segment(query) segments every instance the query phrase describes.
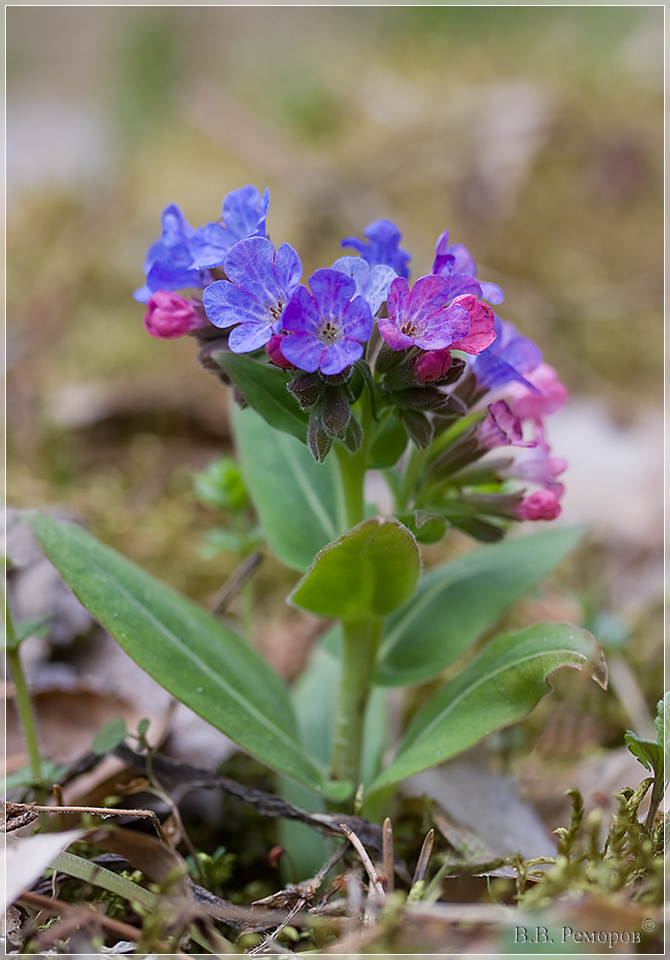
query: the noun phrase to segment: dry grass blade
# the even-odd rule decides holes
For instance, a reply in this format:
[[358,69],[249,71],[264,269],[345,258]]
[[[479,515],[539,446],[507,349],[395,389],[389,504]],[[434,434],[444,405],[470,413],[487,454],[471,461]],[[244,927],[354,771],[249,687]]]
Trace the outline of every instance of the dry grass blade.
[[108,807],[76,806],[41,806],[34,804],[11,803],[7,805],[7,810],[12,807],[12,816],[17,816],[23,813],[27,816],[34,812],[35,816],[39,813],[61,814],[68,813],[97,815],[104,819],[115,817],[130,817],[147,818],[151,820],[159,836],[163,841],[168,842],[156,813],[152,810],[142,809],[116,809]]
[[391,894],[394,889],[394,848],[392,822],[388,817],[384,820],[383,827],[383,864],[385,879],[385,887],[387,895]]
[[411,886],[410,896],[418,884],[423,882],[432,851],[434,840],[434,830],[430,829],[424,840],[417,863]]
[[385,897],[384,889],[380,882],[374,866],[358,836],[345,824],[339,824],[342,831],[348,838],[355,848],[368,875],[370,882],[370,889],[375,895],[378,900],[383,901]]

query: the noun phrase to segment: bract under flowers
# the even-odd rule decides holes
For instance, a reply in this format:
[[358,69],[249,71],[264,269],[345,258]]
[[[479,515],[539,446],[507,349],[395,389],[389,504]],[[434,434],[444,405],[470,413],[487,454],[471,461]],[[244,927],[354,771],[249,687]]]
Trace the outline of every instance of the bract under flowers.
[[282,243],[276,252],[271,241],[261,237],[254,237],[237,242],[224,259],[224,270],[230,279],[213,282],[203,293],[203,304],[209,320],[217,327],[225,328],[236,325],[229,337],[229,348],[236,353],[251,352],[265,345],[279,329],[279,322],[285,306],[301,277],[302,267],[297,253],[288,243]]
[[287,334],[281,342],[281,354],[297,368],[308,372],[320,371],[323,375],[336,375],[363,356],[363,344],[371,336],[373,319],[370,307],[363,296],[355,296],[356,284],[352,278],[336,270],[322,269],[316,271],[309,279],[311,294],[304,286],[296,289],[286,307],[281,320],[282,331]]

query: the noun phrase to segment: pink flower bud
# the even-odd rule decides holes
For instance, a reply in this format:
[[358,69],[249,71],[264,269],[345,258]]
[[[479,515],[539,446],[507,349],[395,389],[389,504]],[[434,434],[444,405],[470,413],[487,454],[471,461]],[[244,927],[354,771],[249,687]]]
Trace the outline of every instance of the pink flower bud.
[[164,291],[157,291],[147,302],[147,312],[144,318],[145,329],[152,335],[159,338],[168,339],[178,338],[186,335],[198,327],[207,325],[208,321],[199,313],[196,305],[175,293]]
[[294,369],[294,365],[285,358],[281,351],[281,343],[285,336],[281,334],[274,334],[265,345],[266,352],[271,362],[276,366],[285,370]]
[[416,361],[413,368],[413,373],[416,378],[425,382],[430,382],[438,380],[448,372],[452,365],[453,359],[448,348],[439,350],[426,352],[421,355]]
[[544,520],[552,520],[557,518],[561,512],[561,506],[555,493],[550,490],[544,489],[535,492],[525,497],[516,509],[516,514],[520,519],[533,521]]

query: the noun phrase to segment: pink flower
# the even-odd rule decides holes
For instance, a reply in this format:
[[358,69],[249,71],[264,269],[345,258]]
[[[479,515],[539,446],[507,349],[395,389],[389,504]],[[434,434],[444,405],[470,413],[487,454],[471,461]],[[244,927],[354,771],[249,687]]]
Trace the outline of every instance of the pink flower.
[[495,316],[492,309],[488,305],[471,294],[466,294],[456,298],[453,303],[466,308],[470,316],[470,328],[466,336],[450,344],[450,350],[459,350],[476,356],[491,345],[496,338],[494,327]]
[[544,489],[535,492],[525,497],[516,509],[516,513],[519,519],[532,521],[557,519],[561,512],[561,506],[555,493],[550,490]]
[[542,363],[529,373],[524,374],[525,378],[541,392],[539,394],[531,391],[521,382],[510,382],[505,389],[506,398],[511,411],[521,420],[534,420],[539,425],[545,416],[555,413],[563,407],[568,397],[567,388],[557,378],[556,371],[546,363]]
[[147,302],[147,311],[144,318],[145,329],[152,335],[159,338],[168,339],[178,338],[186,335],[196,328],[207,325],[207,321],[198,310],[196,305],[178,294],[166,291],[156,291]]
[[531,450],[521,452],[515,461],[512,471],[512,476],[535,483],[554,493],[558,499],[564,494],[564,485],[555,479],[555,478],[567,469],[567,462],[563,457],[551,457],[549,447],[540,434],[537,447]]
[[477,437],[481,445],[488,449],[504,445],[512,445],[522,447],[536,447],[536,440],[524,441],[520,420],[513,415],[505,400],[500,400],[488,406],[488,416],[480,425],[477,431]]

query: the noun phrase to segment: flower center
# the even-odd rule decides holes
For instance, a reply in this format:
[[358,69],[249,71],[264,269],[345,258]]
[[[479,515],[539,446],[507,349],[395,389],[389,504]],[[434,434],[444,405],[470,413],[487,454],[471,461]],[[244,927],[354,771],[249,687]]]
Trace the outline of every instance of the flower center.
[[339,341],[342,337],[342,328],[340,324],[331,319],[326,319],[321,321],[318,331],[318,336],[324,343],[329,345]]
[[401,332],[407,336],[414,338],[416,335],[416,326],[412,322],[408,320],[401,328]]

